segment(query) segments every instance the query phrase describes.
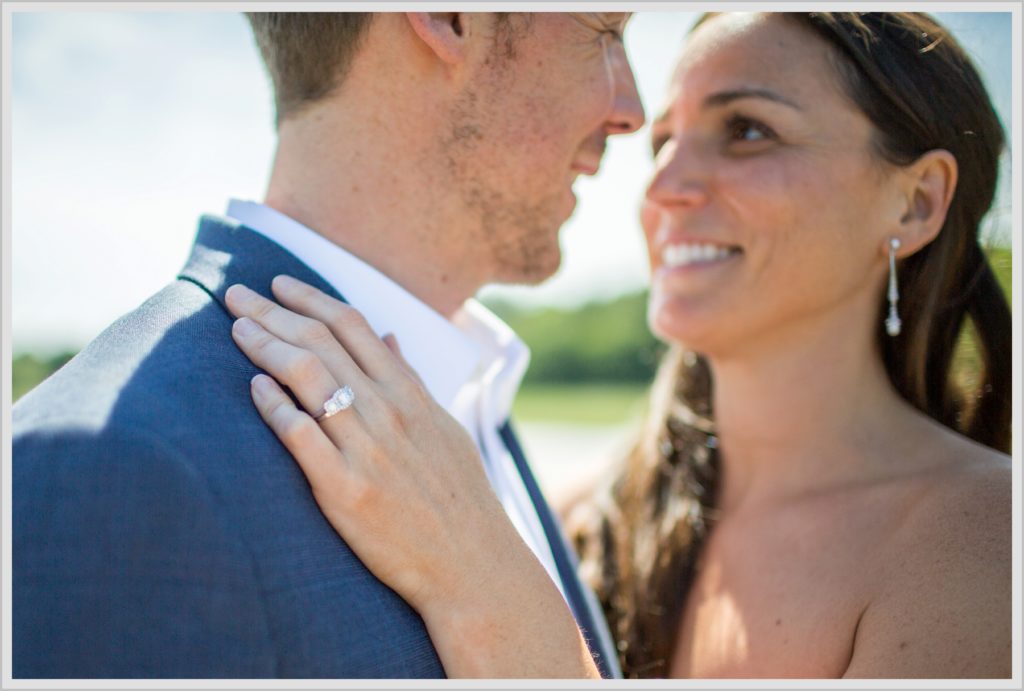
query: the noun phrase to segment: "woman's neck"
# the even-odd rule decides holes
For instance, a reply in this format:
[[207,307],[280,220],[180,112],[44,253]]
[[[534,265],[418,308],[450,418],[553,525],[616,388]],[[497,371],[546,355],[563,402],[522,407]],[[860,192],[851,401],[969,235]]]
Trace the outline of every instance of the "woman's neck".
[[874,327],[867,325],[856,334],[848,326],[865,320],[836,318],[829,323],[806,324],[747,347],[744,352],[721,358],[709,358],[714,379],[713,406],[721,459],[721,475],[718,504],[723,513],[878,477],[894,454],[886,452],[899,441],[896,431],[910,420],[914,413],[893,389],[874,345]]

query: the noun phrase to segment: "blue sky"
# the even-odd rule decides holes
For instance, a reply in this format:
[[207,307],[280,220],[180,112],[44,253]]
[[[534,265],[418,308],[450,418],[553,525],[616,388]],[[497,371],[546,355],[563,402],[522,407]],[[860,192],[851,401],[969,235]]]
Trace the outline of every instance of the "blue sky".
[[[80,347],[120,314],[129,311],[172,278],[185,260],[200,213],[222,213],[229,197],[261,199],[273,151],[272,96],[245,20],[240,14],[224,12],[86,12],[15,12],[12,27],[12,235],[12,337],[14,350]],[[528,305],[564,305],[609,297],[645,286],[648,271],[636,212],[651,167],[646,131],[611,143],[600,175],[576,183],[580,204],[562,234],[565,262],[557,275],[540,288],[487,288],[484,295],[500,295]],[[689,12],[638,13],[627,30],[627,44],[648,114],[655,111],[686,32],[696,16]],[[1010,14],[936,13],[968,48],[984,75],[1007,130],[1010,124],[1011,44]],[[991,227],[997,236],[1009,237],[1008,165]]]

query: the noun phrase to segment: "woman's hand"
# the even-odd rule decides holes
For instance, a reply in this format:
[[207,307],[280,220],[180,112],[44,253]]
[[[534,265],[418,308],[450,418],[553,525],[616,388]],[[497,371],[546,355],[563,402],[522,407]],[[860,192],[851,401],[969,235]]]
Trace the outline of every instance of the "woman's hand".
[[[231,333],[242,352],[272,376],[258,375],[252,380],[252,397],[261,415],[302,467],[323,514],[372,572],[395,590],[423,616],[449,676],[592,676],[597,673],[563,598],[508,519],[484,473],[476,446],[462,427],[435,402],[401,356],[393,336],[387,343],[378,338],[357,310],[295,279],[278,275],[271,287],[281,306],[238,284],[226,291],[227,306],[238,318]],[[351,388],[356,398],[349,408],[315,422],[326,400],[343,385]],[[307,412],[298,409],[277,383],[286,384]]]

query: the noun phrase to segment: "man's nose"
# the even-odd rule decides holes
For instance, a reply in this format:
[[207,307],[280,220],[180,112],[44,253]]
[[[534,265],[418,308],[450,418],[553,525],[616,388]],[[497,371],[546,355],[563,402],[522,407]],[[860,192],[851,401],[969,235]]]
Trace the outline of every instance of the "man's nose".
[[619,134],[627,134],[639,130],[645,122],[645,114],[639,95],[634,75],[623,47],[621,45],[618,50],[613,52],[610,66],[612,73],[614,88],[612,109],[607,122],[606,128],[608,135]]

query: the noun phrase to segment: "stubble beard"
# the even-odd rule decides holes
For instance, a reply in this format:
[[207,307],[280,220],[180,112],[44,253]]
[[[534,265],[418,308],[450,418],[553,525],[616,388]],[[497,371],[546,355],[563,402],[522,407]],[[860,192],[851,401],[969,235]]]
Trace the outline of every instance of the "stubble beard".
[[472,150],[449,158],[449,169],[453,175],[466,216],[470,247],[486,247],[491,264],[489,280],[493,282],[535,284],[549,277],[557,270],[561,258],[557,239],[558,225],[554,211],[557,207],[558,197],[532,203],[515,197],[509,190],[475,175],[471,164]]
[[490,262],[488,282],[535,284],[551,276],[558,268],[561,258],[557,234],[560,226],[559,209],[563,202],[558,192],[542,195],[533,200],[528,193],[531,170],[503,170],[487,163],[508,161],[502,150],[503,144],[509,153],[514,153],[514,133],[500,130],[496,136],[488,136],[502,120],[502,107],[509,95],[516,55],[508,40],[499,40],[489,62],[491,68],[490,81],[479,88],[468,88],[451,109],[448,135],[440,142],[446,173],[457,193],[464,218],[458,220],[467,228],[467,247],[487,247]]

